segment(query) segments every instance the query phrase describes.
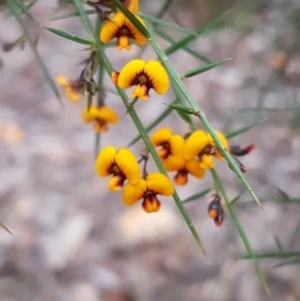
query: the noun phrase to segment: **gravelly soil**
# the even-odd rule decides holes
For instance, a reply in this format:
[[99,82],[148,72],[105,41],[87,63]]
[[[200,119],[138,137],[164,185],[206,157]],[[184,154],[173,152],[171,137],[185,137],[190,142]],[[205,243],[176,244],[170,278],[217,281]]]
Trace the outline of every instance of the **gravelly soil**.
[[[23,51],[17,49],[0,55],[4,65],[1,71],[0,136],[0,219],[13,233],[12,237],[4,231],[0,231],[0,300],[32,300],[106,300],[111,301],[128,300],[250,300],[296,300],[300,299],[299,269],[297,265],[273,269],[278,260],[260,260],[272,293],[272,298],[265,295],[250,261],[235,260],[245,249],[228,212],[222,227],[216,228],[206,213],[209,196],[186,206],[205,245],[206,256],[202,255],[172,200],[164,199],[162,210],[156,215],[143,213],[139,205],[129,208],[122,206],[120,193],[109,193],[106,188],[107,180],[98,178],[94,171],[94,135],[90,127],[81,122],[81,110],[85,104],[73,105],[64,100],[61,106],[45,82],[27,44]],[[244,27],[238,27],[228,20],[228,26],[222,26],[193,43],[190,47],[213,60],[234,57],[233,61],[195,78],[186,80],[186,85],[216,129],[228,132],[260,120],[265,120],[247,133],[232,139],[233,144],[245,145],[254,142],[256,149],[242,160],[248,170],[246,176],[261,200],[265,202],[263,211],[254,205],[244,188],[224,162],[217,162],[217,169],[231,198],[243,193],[235,208],[254,249],[258,251],[275,250],[274,233],[278,236],[285,248],[296,251],[300,248],[299,235],[291,236],[299,221],[299,206],[295,203],[282,204],[277,188],[281,189],[294,198],[300,198],[300,138],[299,116],[288,110],[248,110],[261,102],[267,107],[299,106],[299,57],[297,45],[289,19],[297,4],[283,10],[280,2],[273,1],[270,9],[248,16]],[[79,64],[86,56],[81,46],[61,39],[28,23],[33,33],[39,33],[38,48],[52,75],[64,74],[75,79],[83,67]],[[118,147],[126,145],[137,133],[118,98],[113,94],[107,92],[107,103],[115,108],[122,121],[101,137],[101,145],[113,144]],[[41,23],[86,37],[85,33],[77,18],[52,23],[48,22],[56,4],[41,0],[33,8],[32,12]],[[136,108],[143,123],[147,125],[166,107],[162,104],[171,102],[174,95],[170,92],[164,97],[153,96],[148,102],[137,103]],[[4,43],[20,37],[20,31],[13,18],[1,17],[0,38]],[[170,57],[179,73],[193,68],[200,63],[183,51]],[[203,181],[191,180],[188,186],[177,190],[182,198],[213,184],[208,173]],[[137,47],[128,53],[112,50],[108,53],[116,69],[140,53]],[[188,5],[180,8],[179,18],[186,27],[194,28],[196,8]],[[189,129],[175,114],[162,123],[180,133],[184,133]],[[285,68],[280,70],[276,64],[285,50],[292,52]],[[137,155],[143,151],[141,143],[132,148]],[[145,3],[144,12],[151,12],[156,7]],[[143,58],[154,58],[153,52],[145,50]],[[233,21],[239,10],[243,7],[232,10]],[[106,78],[107,86],[112,86]]]

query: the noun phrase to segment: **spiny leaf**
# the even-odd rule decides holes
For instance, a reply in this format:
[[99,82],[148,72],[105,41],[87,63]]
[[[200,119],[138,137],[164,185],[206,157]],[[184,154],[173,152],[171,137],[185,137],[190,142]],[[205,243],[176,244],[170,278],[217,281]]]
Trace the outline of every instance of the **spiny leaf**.
[[[158,155],[139,118],[137,114],[134,109],[129,111],[129,115],[130,115],[144,142],[146,147],[150,153],[154,161],[160,172],[167,176],[168,176],[166,171]],[[175,191],[173,195],[174,200],[186,223],[198,245],[201,249],[204,254],[205,252],[201,240],[190,217],[184,207],[176,191]],[[82,6],[81,0],[73,0],[75,3],[77,8],[80,13],[82,21],[89,32],[94,35],[90,21],[85,11]],[[100,42],[96,39],[96,44],[97,50],[102,61],[108,74],[111,74],[113,70],[112,66],[105,53]],[[127,97],[125,92],[121,89],[116,86],[116,89],[120,96],[126,108],[128,109],[129,105]]]
[[189,116],[191,113],[190,111],[186,112],[185,109],[189,109],[188,108],[178,105],[170,105],[171,108],[175,110],[180,117],[186,122],[189,124],[192,122],[191,117]]
[[227,62],[232,60],[232,58],[228,58],[220,61],[214,62],[205,66],[200,67],[193,69],[189,71],[188,71],[181,76],[182,78],[182,79],[191,77],[203,73],[212,69]]
[[[178,103],[176,105],[184,110],[185,107],[186,109],[188,104],[184,96],[180,90],[177,86],[173,79],[171,77],[171,84],[174,92],[176,96],[177,100]],[[190,130],[194,132],[195,128],[194,122],[190,115],[183,112],[179,110],[176,110],[176,113],[187,123],[188,123]],[[198,111],[197,114],[196,116],[198,116]]]
[[211,188],[207,188],[195,194],[194,194],[187,198],[182,201],[182,203],[187,203],[193,201],[197,201],[204,196],[213,190],[213,187],[209,187]]
[[156,16],[157,19],[159,19],[167,12],[174,1],[175,0],[166,0],[164,4],[162,6],[160,10]]
[[274,234],[274,238],[277,248],[280,252],[283,252],[283,246],[279,238],[276,234]]
[[1,222],[0,223],[0,227],[1,227],[10,234],[13,235],[11,231]]
[[227,15],[229,11],[228,11],[223,14],[219,16],[215,19],[209,23],[203,26],[201,26],[193,32],[193,33],[186,37],[173,44],[166,49],[165,52],[166,55],[169,55],[180,49],[185,46],[191,42],[196,39],[195,33],[199,35],[201,35],[212,28],[219,22]]
[[222,182],[221,181],[215,169],[211,169],[211,173],[215,184],[215,189],[220,192],[227,206],[229,212],[232,218],[234,224],[243,242],[248,253],[248,255],[247,255],[252,261],[254,265],[257,274],[263,286],[268,294],[270,293],[269,290],[266,280],[263,274],[259,265],[258,257],[254,252],[242,225],[241,225],[233,206],[232,207],[228,198]]
[[184,85],[181,80],[174,68],[169,61],[167,57],[160,46],[157,42],[154,33],[150,26],[148,29],[151,35],[151,39],[150,42],[154,50],[163,64],[167,70],[170,77],[172,81],[173,87],[175,87],[179,90],[183,97],[189,104],[194,111],[199,111],[199,119],[203,124],[209,133],[216,144],[219,151],[226,160],[230,165],[237,176],[242,182],[247,189],[250,194],[255,202],[261,207],[262,206],[258,198],[254,192],[252,188],[244,176],[241,171],[235,163],[234,160],[226,148],[222,144],[211,124],[209,122],[205,115]]
[[170,104],[169,106],[178,112],[187,113],[185,114],[193,115],[197,116],[198,112],[195,112],[193,109],[179,105],[175,104]]
[[239,195],[234,198],[234,199],[230,201],[229,205],[232,206],[237,202],[243,193],[240,193]]
[[231,139],[232,138],[248,131],[254,127],[267,120],[269,119],[266,118],[264,119],[263,119],[252,124],[241,128],[237,130],[231,132],[225,135],[227,139]]
[[42,26],[42,27],[51,32],[59,36],[72,41],[78,43],[86,45],[91,45],[95,43],[92,41],[87,40],[80,37],[64,31],[58,29],[52,28],[50,28]]
[[300,232],[300,220],[299,220],[295,228],[295,229],[292,234],[289,244],[290,247],[293,246],[293,245],[296,240],[296,239]]
[[296,258],[282,262],[283,263],[279,263],[273,266],[275,268],[281,267],[289,265],[299,265],[300,263],[300,257],[298,257]]
[[128,112],[128,111],[132,109],[135,105],[139,99],[140,98],[136,96],[130,103],[128,108],[126,112],[127,114]]
[[281,112],[290,111],[294,112],[296,110],[300,110],[300,107],[298,106],[286,106],[284,107],[258,107],[260,108],[254,107],[246,107],[242,109],[239,110],[239,112],[250,111],[259,111],[263,110],[268,111]]
[[277,187],[277,192],[280,196],[281,197],[281,201],[287,203],[300,203],[300,199],[293,198],[288,195],[287,193],[282,190],[278,188]]
[[[104,105],[104,101],[105,95],[103,86],[104,78],[104,73],[105,71],[102,63],[101,62],[98,71],[98,88],[99,90],[97,96],[97,107],[101,107]],[[101,135],[98,131],[95,135],[95,159],[96,159],[100,150],[100,143]],[[98,22],[97,24],[97,28],[99,26]]]
[[42,58],[38,52],[36,48],[36,44],[29,33],[27,27],[18,13],[16,9],[16,7],[15,0],[9,0],[11,1],[7,1],[7,3],[9,7],[11,12],[14,16],[19,25],[22,29],[25,37],[29,44],[35,57],[38,64],[43,74],[46,81],[52,89],[57,98],[62,104],[61,99],[61,98],[58,90]]
[[82,5],[82,2],[79,0],[73,0],[79,15],[80,15],[82,22],[89,34],[93,35],[94,34],[93,30],[93,26],[87,14]]
[[29,11],[30,7],[32,7],[37,1],[38,0],[34,0],[29,3],[25,5],[22,1],[14,0],[12,0],[21,11],[23,13],[30,19],[36,23],[38,23],[35,19],[30,13]]
[[[70,13],[54,17],[49,20],[54,21],[66,19],[75,17],[79,17],[80,15],[80,13],[78,12],[72,12],[74,13]],[[85,10],[85,11],[87,15],[91,15],[96,14],[96,11],[93,9],[89,9],[91,10]]]
[[[272,258],[285,259],[294,257],[298,257],[298,260],[300,260],[300,252],[277,252],[269,251],[271,252],[257,253],[254,255],[258,258],[267,258],[271,259]],[[250,256],[248,255],[243,255],[238,258],[242,259],[250,259]]]
[[[202,61],[207,64],[210,64],[211,62],[209,59],[199,53],[195,51],[194,51],[188,47],[187,46],[183,46],[181,50],[182,50],[194,57],[201,61]],[[156,28],[155,33],[166,41],[172,44],[176,42],[168,35],[164,32]]]
[[164,27],[167,27],[176,31],[188,34],[192,36],[198,37],[201,36],[197,33],[193,31],[186,29],[183,27],[171,23],[155,17],[150,16],[146,14],[139,12],[139,16],[148,21],[157,24],[155,25],[160,25]]

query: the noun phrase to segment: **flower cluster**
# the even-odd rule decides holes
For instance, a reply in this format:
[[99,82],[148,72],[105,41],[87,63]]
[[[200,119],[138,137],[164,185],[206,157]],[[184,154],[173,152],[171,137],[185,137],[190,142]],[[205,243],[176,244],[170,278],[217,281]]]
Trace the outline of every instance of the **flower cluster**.
[[[166,93],[169,87],[169,80],[166,72],[160,62],[153,60],[146,62],[140,59],[136,59],[126,64],[120,72],[114,71],[111,76],[113,83],[121,89],[127,89],[131,87],[136,86],[132,94],[132,98],[138,98],[142,100],[146,100],[150,97],[149,92],[152,88],[158,94],[162,94]],[[138,46],[143,46],[147,43],[147,39],[123,13],[118,11],[111,0],[96,0],[94,1],[87,1],[89,5],[95,8],[95,9],[104,22],[99,35],[100,40],[104,45],[116,38],[117,42],[116,48],[119,50],[131,50],[130,40],[133,40]],[[57,84],[63,87],[65,91],[66,98],[73,103],[78,103],[83,95],[88,94],[88,99],[91,104],[92,98],[96,93],[98,88],[95,83],[93,77],[95,66],[97,59],[96,54],[93,50],[90,56],[86,61],[86,64],[80,75],[79,79],[72,81],[63,76],[58,76],[56,79]],[[83,110],[82,115],[84,123],[91,123],[96,132],[103,132],[107,130],[109,123],[114,124],[118,122],[118,117],[114,110],[105,106],[103,101],[100,105],[94,106],[88,105],[88,108]],[[138,0],[124,0],[123,3],[135,16],[144,27],[145,25],[144,21],[137,15],[138,9]]]
[[[143,175],[141,175],[141,171],[139,163],[133,153],[128,148],[121,148],[117,150],[114,146],[106,146],[99,154],[96,160],[96,171],[99,176],[104,177],[112,176],[107,184],[110,191],[117,191],[123,188],[122,198],[125,205],[130,206],[134,204],[141,199],[143,199],[142,206],[145,212],[150,213],[159,211],[161,204],[156,195],[170,196],[173,194],[174,190],[173,186],[168,177],[158,172],[148,173],[146,172],[144,167]],[[143,156],[142,161],[148,162]]]
[[[221,160],[224,158],[216,146],[210,134],[202,130],[197,130],[186,136],[182,136],[178,134],[174,134],[170,128],[161,128],[152,134],[151,139],[152,144],[157,148],[157,153],[168,172],[175,172],[174,181],[178,185],[186,185],[188,181],[188,176],[189,174],[199,179],[203,178],[207,169],[211,169],[214,168],[214,158]],[[221,199],[218,194],[214,194],[213,198],[208,207],[208,216],[214,220],[216,226],[220,226],[222,224],[224,217],[224,211],[221,203]],[[230,151],[231,154],[237,156],[242,156],[247,154],[253,149],[254,145],[251,144],[244,148],[237,146],[230,146],[226,137],[222,132],[215,132],[220,141],[224,149]],[[233,158],[243,173],[246,172],[244,165],[235,157]]]
[[[95,164],[96,173],[101,177],[110,177],[108,184],[108,189],[113,192],[122,190],[122,198],[125,205],[130,206],[142,199],[142,208],[146,213],[159,212],[161,205],[157,195],[170,196],[174,193],[174,188],[168,176],[158,172],[147,173],[147,166],[148,156],[143,155],[139,161],[128,147],[116,149],[112,144],[103,148],[98,154]],[[224,151],[228,151],[235,156],[247,155],[253,148],[253,144],[243,148],[236,146],[231,146],[223,133],[219,132],[215,133],[222,145],[222,150],[218,148],[210,134],[202,130],[196,130],[186,135],[175,134],[170,128],[161,128],[152,134],[150,138],[167,172],[174,172],[174,182],[178,185],[187,185],[189,175],[201,180],[208,169],[213,169],[215,165],[215,159],[222,160]],[[148,39],[144,34],[146,27],[146,23],[138,14],[139,0],[121,0],[122,4],[132,13],[138,22],[134,22],[118,9],[113,0],[88,0],[87,4],[95,9],[102,21],[102,26],[99,33],[99,39],[103,45],[116,41],[116,49],[130,51],[133,43],[141,47],[147,45]],[[91,45],[91,54],[85,62],[85,66],[77,80],[71,81],[62,76],[57,77],[57,83],[63,87],[67,98],[74,103],[79,103],[82,94],[88,96],[88,104],[82,113],[83,122],[92,124],[94,131],[100,133],[108,130],[108,124],[115,124],[119,121],[115,111],[104,104],[103,88],[97,86],[93,78],[93,74],[101,61],[95,49]],[[137,58],[125,64],[120,71],[112,71],[111,80],[117,88],[125,90],[130,88],[134,88],[131,95],[134,101],[139,99],[144,101],[149,99],[151,90],[160,95],[165,94],[169,88],[169,77],[162,63],[156,60],[145,61]],[[216,192],[208,207],[208,214],[218,227],[223,223],[224,213],[220,197]],[[246,172],[246,168],[237,158],[233,157],[235,162],[242,172]],[[98,92],[98,99],[97,106],[93,105],[93,98]],[[139,166],[144,161],[143,169]]]
[[[95,132],[104,132],[108,130],[108,124],[116,124],[118,121],[118,116],[116,112],[112,108],[103,105],[99,106],[91,106],[82,110],[82,119],[84,123],[88,123],[92,124]],[[86,84],[81,80],[72,81],[64,76],[58,76],[56,79],[57,84],[61,85],[64,89],[65,95],[68,100],[73,103],[79,103],[84,92]]]
[[[120,72],[114,71],[111,76],[113,83],[121,89],[127,89],[136,86],[132,94],[132,98],[138,98],[142,100],[146,100],[150,97],[149,92],[152,88],[157,94],[162,94],[166,93],[169,87],[169,81],[167,73],[159,61],[151,60],[147,62],[140,59],[135,59],[125,65]],[[121,12],[116,12],[111,18],[105,21],[100,32],[100,41],[105,44],[110,43],[113,39],[117,40],[116,48],[119,50],[130,50],[131,46],[130,41],[134,41],[139,46],[144,46],[149,41],[130,20]],[[124,3],[127,8],[134,14],[136,19],[140,22],[141,26],[146,26],[144,21],[137,15],[138,9],[138,0],[129,0]]]
[[64,76],[57,76],[56,83],[64,88],[65,95],[68,100],[73,103],[79,103],[82,97],[82,95],[87,94],[88,96],[88,103],[89,101],[88,107],[83,109],[82,114],[82,119],[84,123],[88,123],[92,124],[95,132],[104,132],[108,130],[108,124],[116,124],[118,121],[118,116],[112,108],[105,106],[104,101],[99,105],[95,106],[92,105],[93,97],[98,91],[98,97],[102,97],[102,95],[98,89],[93,78],[93,72],[96,59],[95,53],[93,51],[87,60],[84,68],[81,72],[79,79],[72,81]]
[[[126,148],[117,149],[112,145],[103,148],[98,155],[96,161],[96,171],[99,176],[104,177],[111,176],[108,185],[109,190],[116,191],[123,189],[122,199],[125,205],[132,205],[142,198],[142,208],[149,213],[159,211],[161,204],[156,195],[171,196],[174,191],[173,185],[167,176],[157,172],[147,173],[145,156],[139,163],[131,151]],[[64,88],[66,97],[73,103],[79,102],[82,95],[88,94],[88,105],[82,112],[83,123],[91,123],[95,132],[105,132],[108,128],[108,124],[114,124],[118,123],[118,117],[114,110],[106,106],[102,100],[97,106],[92,105],[93,97],[97,92],[99,100],[101,90],[95,83],[93,75],[100,60],[96,51],[91,46],[91,55],[85,62],[85,66],[80,75],[78,80],[71,81],[62,76],[57,77],[56,82]],[[152,88],[159,95],[166,93],[169,87],[169,79],[167,73],[161,63],[155,60],[145,61],[140,59],[136,59],[127,63],[119,72],[115,71],[110,75],[114,84],[121,89],[126,89],[135,86],[132,97],[136,99],[147,100],[150,96],[149,92]],[[139,46],[147,45],[148,40],[132,22],[122,12],[118,10],[113,1],[109,0],[91,0],[86,3],[95,9],[102,21],[102,26],[99,33],[99,39],[104,45],[116,39],[116,50],[130,50],[132,41]],[[122,0],[123,5],[132,13],[142,26],[146,27],[145,22],[137,15],[139,0]],[[139,164],[145,160],[144,168],[142,173]]]
[[[210,169],[214,167],[214,163],[213,158],[219,159],[223,158],[216,146],[211,136],[207,133],[201,130],[194,131],[186,138],[177,134],[173,134],[171,128],[162,128],[154,133],[151,137],[151,140],[154,146],[158,148],[157,152],[167,171],[176,171],[174,178],[175,183],[179,185],[185,185],[188,181],[188,175],[190,174],[199,179],[204,177],[206,169]],[[216,134],[221,141],[224,148],[228,149],[229,146],[226,138],[221,132],[216,132]]]

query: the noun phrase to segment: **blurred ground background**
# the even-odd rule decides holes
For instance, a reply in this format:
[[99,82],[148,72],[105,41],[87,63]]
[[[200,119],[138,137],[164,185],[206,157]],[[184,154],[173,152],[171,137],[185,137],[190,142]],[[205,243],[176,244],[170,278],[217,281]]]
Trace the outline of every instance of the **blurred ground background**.
[[[273,259],[261,260],[262,268],[267,278],[272,295],[266,296],[250,261],[235,259],[246,250],[228,214],[221,228],[216,228],[206,213],[210,196],[186,205],[205,246],[207,256],[202,255],[172,200],[165,198],[160,213],[148,215],[142,211],[139,204],[131,208],[124,207],[119,193],[109,193],[106,188],[107,179],[98,178],[94,171],[94,135],[90,127],[81,122],[81,110],[86,104],[73,105],[64,100],[64,108],[59,104],[44,79],[29,47],[25,45],[25,50],[14,49],[10,52],[1,51],[0,110],[0,220],[13,232],[13,236],[0,230],[0,301],[65,300],[84,301],[216,300],[220,301],[300,300],[299,265],[273,268],[280,261]],[[231,199],[243,192],[236,209],[253,247],[257,251],[276,250],[274,234],[280,239],[285,250],[300,251],[300,234],[295,230],[299,224],[300,178],[300,101],[299,97],[300,77],[300,5],[298,1],[273,0],[267,1],[196,1],[175,1],[164,19],[171,21],[175,19],[183,26],[194,29],[228,10],[228,15],[212,30],[191,44],[190,48],[214,61],[234,56],[232,62],[186,81],[187,86],[215,128],[227,132],[264,119],[268,119],[243,135],[233,138],[232,143],[243,145],[254,142],[256,146],[255,151],[241,159],[248,170],[246,176],[264,204],[264,211],[254,205],[244,188],[224,162],[218,162],[217,166]],[[27,20],[31,33],[38,38],[38,49],[53,77],[62,74],[76,80],[82,68],[80,63],[86,56],[82,46],[50,34]],[[121,122],[101,137],[101,145],[113,144],[118,147],[126,145],[137,133],[118,98],[113,94],[107,93],[107,103],[118,111]],[[30,11],[41,24],[61,29],[85,37],[86,33],[77,18],[53,22],[48,21],[58,10],[57,1],[39,0]],[[153,96],[149,101],[137,104],[136,108],[144,124],[149,124],[174,97],[172,92],[163,97]],[[1,44],[14,41],[22,34],[13,17],[4,12],[1,16],[0,35]],[[198,61],[181,50],[170,57],[177,70],[183,72],[199,65]],[[182,199],[213,184],[208,173],[203,181],[191,180],[188,186],[177,189]],[[120,69],[123,64],[140,53],[134,46],[131,52],[108,51],[116,70]],[[162,125],[171,127],[179,133],[184,133],[189,129],[176,115],[172,114]],[[142,1],[140,10],[155,16],[162,1]],[[143,54],[143,58],[154,58],[153,52],[147,48]],[[132,149],[138,155],[143,149],[141,142]],[[62,14],[72,11],[72,7],[68,5],[58,11]],[[175,39],[182,38],[181,34],[166,30]],[[283,197],[278,190],[286,192],[294,202]]]

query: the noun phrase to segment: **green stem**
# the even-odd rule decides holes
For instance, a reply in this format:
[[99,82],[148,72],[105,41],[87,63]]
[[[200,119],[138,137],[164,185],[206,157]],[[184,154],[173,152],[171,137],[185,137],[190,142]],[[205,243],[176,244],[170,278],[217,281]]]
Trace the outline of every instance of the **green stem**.
[[45,79],[48,84],[52,89],[55,95],[61,104],[63,105],[60,95],[55,83],[54,82],[42,58],[37,50],[36,45],[36,41],[32,38],[28,29],[26,25],[22,19],[20,14],[16,6],[20,6],[18,1],[14,0],[10,0],[6,2],[12,14],[21,28],[23,32],[23,34],[27,41],[32,51],[41,70]]
[[217,146],[219,151],[226,160],[237,176],[242,182],[245,186],[257,204],[262,207],[261,203],[251,187],[236,164],[228,151],[222,144],[215,131],[203,112],[196,102],[192,97],[181,80],[179,75],[172,66],[164,52],[158,43],[157,43],[155,35],[151,28],[147,23],[147,28],[149,32],[151,37],[150,42],[154,50],[165,67],[167,69],[172,81],[177,87],[187,101],[191,107],[198,115],[200,120],[203,124],[213,139]]
[[250,257],[253,262],[256,272],[259,277],[262,284],[268,294],[270,294],[268,286],[266,282],[266,280],[260,268],[258,260],[253,250],[245,232],[242,226],[239,221],[238,217],[233,208],[227,195],[222,182],[219,177],[215,169],[211,169],[211,173],[215,184],[215,188],[222,196],[225,201],[226,205],[234,223],[237,230],[238,231],[241,238]]
[[156,16],[157,19],[161,19],[165,13],[165,12],[169,11],[168,10],[172,4],[174,0],[166,0],[164,4],[161,8],[157,15]]
[[[150,153],[156,165],[160,172],[167,176],[168,176],[166,171],[154,147],[151,142],[149,137],[140,120],[134,109],[128,110],[130,106],[128,99],[124,91],[117,87],[115,87],[122,100],[127,110],[142,138],[146,147]],[[104,51],[103,45],[100,43],[99,39],[95,37],[93,28],[91,22],[88,17],[84,9],[80,0],[73,0],[80,15],[83,23],[90,34],[94,36],[98,53],[103,63],[105,69],[110,76],[112,74],[113,68]],[[173,198],[175,202],[186,222],[194,238],[204,254],[205,252],[200,238],[195,228],[193,223],[185,209],[176,191],[173,193]]]

